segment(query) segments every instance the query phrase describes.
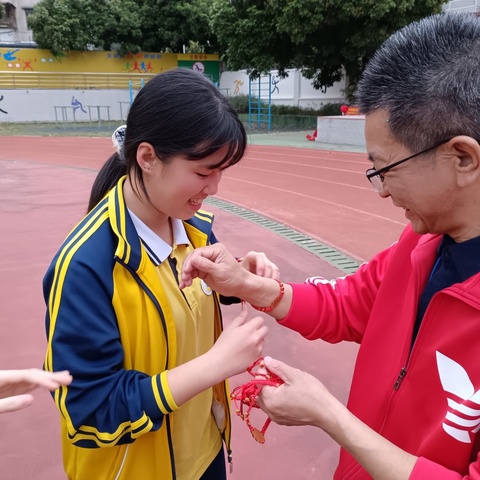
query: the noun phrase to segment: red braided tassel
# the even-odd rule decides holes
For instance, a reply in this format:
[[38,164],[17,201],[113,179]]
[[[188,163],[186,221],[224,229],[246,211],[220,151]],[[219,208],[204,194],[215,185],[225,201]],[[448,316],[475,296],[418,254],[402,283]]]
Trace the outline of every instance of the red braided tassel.
[[[257,403],[257,398],[259,394],[264,386],[272,386],[277,387],[284,383],[282,379],[276,375],[270,372],[266,373],[261,373],[253,370],[258,367],[265,367],[262,356],[247,368],[247,372],[255,378],[247,383],[236,387],[231,393],[230,397],[235,403],[237,415],[245,422],[253,437],[256,441],[263,444],[265,441],[265,433],[271,421],[268,417],[260,431],[251,425],[250,420],[250,413],[253,408],[260,408]],[[247,407],[245,412],[244,410],[245,405]]]

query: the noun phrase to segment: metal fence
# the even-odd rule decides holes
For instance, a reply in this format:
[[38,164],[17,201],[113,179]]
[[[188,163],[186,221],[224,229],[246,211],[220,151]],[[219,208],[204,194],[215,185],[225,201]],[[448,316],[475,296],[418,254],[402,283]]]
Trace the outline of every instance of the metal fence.
[[105,73],[74,73],[64,72],[60,73],[38,72],[15,72],[0,72],[0,90],[13,89],[76,89],[80,90],[91,89],[128,89],[130,84],[135,88],[139,88],[155,74]]

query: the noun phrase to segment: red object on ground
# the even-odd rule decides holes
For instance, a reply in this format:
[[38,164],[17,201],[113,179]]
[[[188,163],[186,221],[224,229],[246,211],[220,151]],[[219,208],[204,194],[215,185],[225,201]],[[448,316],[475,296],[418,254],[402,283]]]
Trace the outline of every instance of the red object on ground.
[[306,138],[310,141],[315,141],[317,136],[317,130],[316,128],[313,134],[314,135],[306,135]]

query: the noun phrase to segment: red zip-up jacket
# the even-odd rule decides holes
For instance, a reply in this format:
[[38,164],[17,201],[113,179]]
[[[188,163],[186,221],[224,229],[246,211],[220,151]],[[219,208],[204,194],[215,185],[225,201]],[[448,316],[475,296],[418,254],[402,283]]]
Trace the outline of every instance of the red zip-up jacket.
[[[288,315],[278,323],[298,332],[308,339],[322,339],[329,342],[352,341],[360,344],[348,402],[349,410],[373,429],[402,449],[419,457],[410,480],[437,480],[480,479],[480,461],[478,457],[480,446],[480,321],[480,273],[438,292],[433,297],[426,311],[413,347],[411,343],[418,302],[435,261],[442,235],[417,235],[408,225],[397,243],[377,255],[351,275],[331,281],[316,277],[307,280],[305,284],[293,285],[293,303]],[[372,477],[342,448],[334,480],[364,480]]]

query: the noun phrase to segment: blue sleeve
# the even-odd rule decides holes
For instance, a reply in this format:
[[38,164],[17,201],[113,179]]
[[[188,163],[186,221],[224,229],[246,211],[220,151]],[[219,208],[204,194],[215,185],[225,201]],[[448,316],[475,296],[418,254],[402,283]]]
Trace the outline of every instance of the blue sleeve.
[[68,369],[74,378],[70,386],[58,389],[55,393],[55,401],[66,423],[70,440],[77,446],[94,448],[132,442],[140,435],[160,428],[164,417],[156,404],[151,386],[157,379],[139,371],[125,369],[123,365],[124,354],[112,302],[113,290],[112,270],[115,262],[111,254],[106,259],[101,254],[94,256],[100,262],[93,269],[91,262],[82,262],[81,255],[76,255],[71,259],[66,255],[60,255],[49,269],[44,279],[44,294],[47,305],[46,323],[48,343],[44,369],[52,371]]

